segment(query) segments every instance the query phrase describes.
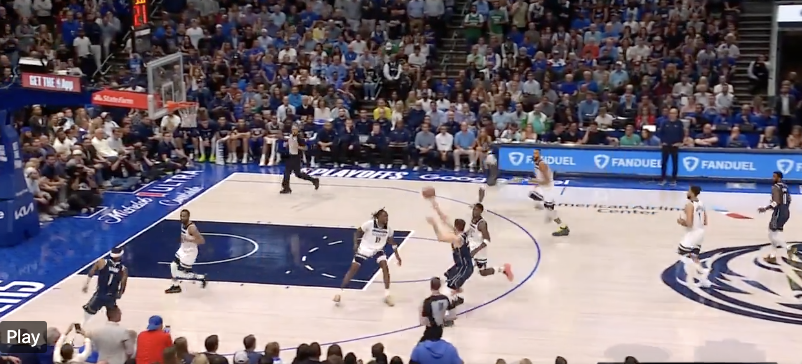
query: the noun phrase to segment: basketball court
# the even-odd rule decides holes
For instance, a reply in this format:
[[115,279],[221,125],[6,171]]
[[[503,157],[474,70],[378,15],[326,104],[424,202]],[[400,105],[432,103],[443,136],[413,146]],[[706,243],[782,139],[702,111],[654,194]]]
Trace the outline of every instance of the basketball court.
[[[630,354],[644,361],[798,361],[798,352],[789,342],[802,322],[801,308],[779,268],[762,262],[768,217],[755,214],[756,208],[767,203],[769,195],[703,192],[702,197],[709,209],[710,225],[703,250],[713,283],[711,290],[684,286],[684,275],[676,269],[676,246],[684,230],[675,222],[685,201],[684,192],[558,187],[560,216],[572,228],[570,237],[552,238],[553,224],[545,224],[543,215],[526,196],[531,187],[509,184],[488,189],[485,215],[492,239],[488,256],[491,267],[510,262],[516,275],[513,283],[501,276],[481,277],[476,273],[466,284],[461,316],[444,337],[458,347],[466,363],[491,362],[499,358],[548,362],[558,355],[583,363],[618,360]],[[150,315],[161,314],[176,336],[186,336],[192,350],[201,351],[204,337],[216,333],[223,339],[219,352],[229,354],[240,349],[243,336],[255,334],[260,346],[276,340],[287,350],[302,342],[336,343],[366,358],[373,343],[384,342],[389,354],[407,357],[423,331],[417,324],[419,304],[428,293],[428,278],[441,275],[452,264],[449,245],[433,241],[434,234],[424,219],[433,212],[420,195],[421,187],[434,185],[442,208],[452,217],[468,218],[480,185],[467,183],[323,177],[320,191],[296,180],[290,197],[276,194],[281,175],[234,172],[184,205],[208,242],[201,249],[195,271],[209,274],[211,282],[206,290],[187,282],[181,295],[164,295],[169,283],[169,266],[178,244],[179,225],[177,209],[126,241],[125,261],[132,275],[121,305],[124,327],[143,329]],[[354,229],[382,206],[388,211],[404,263],[400,267],[390,258],[396,307],[384,306],[381,276],[375,263],[364,266],[343,296],[340,308],[331,302],[351,261]],[[80,308],[90,296],[79,293],[86,276],[74,275],[5,316],[3,320],[46,320],[50,326],[65,327],[82,316]],[[784,235],[789,242],[802,233],[793,216]],[[105,319],[101,313],[88,326],[101,325]],[[284,359],[292,359],[292,351],[285,352]]]

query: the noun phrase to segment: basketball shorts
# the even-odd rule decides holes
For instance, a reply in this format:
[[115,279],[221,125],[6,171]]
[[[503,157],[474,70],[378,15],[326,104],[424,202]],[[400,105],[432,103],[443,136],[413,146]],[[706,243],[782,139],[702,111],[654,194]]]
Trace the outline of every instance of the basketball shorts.
[[371,247],[360,245],[358,248],[353,260],[355,262],[359,264],[363,264],[367,260],[375,258],[376,262],[386,261],[387,259],[384,250],[380,248],[376,249]]
[[104,295],[100,295],[96,292],[90,299],[83,307],[84,311],[88,313],[93,315],[97,313],[100,309],[105,307],[107,310],[111,308],[117,307],[116,301],[116,297],[108,296]]
[[174,262],[178,264],[179,270],[188,272],[192,272],[192,267],[195,263],[197,256],[197,252],[191,253],[186,252],[179,249],[176,253]]
[[[485,247],[485,248],[481,250],[474,255],[474,261],[476,265],[479,269],[484,269],[487,265],[487,251],[489,247]],[[471,250],[475,249],[481,245],[481,241],[476,242],[472,240],[469,245]]]
[[554,209],[555,205],[555,200],[552,193],[551,189],[549,188],[536,187],[533,191],[530,192],[530,197],[535,200],[542,202],[546,209]]
[[704,230],[694,230],[686,233],[679,245],[678,250],[678,254],[683,256],[696,255],[698,256],[704,239]]
[[445,274],[446,280],[446,286],[450,289],[455,290],[461,288],[474,272],[474,265],[466,264],[464,265],[455,265],[450,268]]
[[787,222],[790,216],[790,211],[786,208],[775,208],[772,212],[772,214],[769,225],[769,231],[783,231],[785,223]]

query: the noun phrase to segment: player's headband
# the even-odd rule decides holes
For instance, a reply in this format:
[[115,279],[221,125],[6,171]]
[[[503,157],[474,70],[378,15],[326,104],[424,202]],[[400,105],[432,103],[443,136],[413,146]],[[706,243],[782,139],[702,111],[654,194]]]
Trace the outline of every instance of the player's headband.
[[121,249],[115,249],[111,251],[110,256],[112,258],[120,258],[123,254],[123,250]]

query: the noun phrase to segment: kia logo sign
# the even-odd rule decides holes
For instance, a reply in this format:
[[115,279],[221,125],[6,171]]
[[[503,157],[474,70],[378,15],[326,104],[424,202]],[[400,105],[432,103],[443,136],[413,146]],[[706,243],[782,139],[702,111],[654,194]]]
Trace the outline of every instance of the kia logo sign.
[[49,91],[79,93],[81,92],[81,77],[63,75],[47,74],[22,73],[22,86],[26,88]]

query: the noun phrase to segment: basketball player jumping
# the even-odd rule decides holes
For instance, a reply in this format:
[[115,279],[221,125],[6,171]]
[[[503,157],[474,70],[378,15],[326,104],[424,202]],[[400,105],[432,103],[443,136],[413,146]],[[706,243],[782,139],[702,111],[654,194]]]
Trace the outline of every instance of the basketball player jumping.
[[559,226],[558,230],[552,233],[552,236],[567,236],[570,232],[568,226],[563,223],[555,210],[555,203],[552,192],[553,182],[553,173],[548,165],[543,159],[539,149],[533,150],[533,159],[535,166],[534,174],[535,178],[531,181],[535,186],[534,190],[530,192],[529,197],[536,202],[538,208],[545,208],[547,219],[554,222]]
[[[428,198],[432,205],[440,220],[439,222],[434,217],[427,217],[427,222],[432,226],[438,241],[449,243],[452,248],[452,253],[454,265],[446,271],[445,275],[446,279],[446,285],[451,291],[450,295],[454,307],[464,303],[464,299],[458,295],[463,292],[462,287],[474,272],[474,268],[469,243],[469,232],[465,231],[466,223],[463,219],[455,219],[452,226],[449,221],[448,217],[442,212],[434,198]],[[446,228],[441,228],[440,223]]]
[[471,254],[478,269],[481,276],[491,276],[498,272],[504,274],[512,282],[513,276],[510,264],[505,264],[499,268],[487,267],[487,247],[490,242],[490,236],[487,224],[482,215],[485,207],[480,203],[476,203],[472,209],[472,217],[469,230]]
[[202,289],[207,287],[207,279],[206,275],[194,273],[192,267],[197,258],[198,252],[198,245],[204,244],[205,240],[195,225],[190,219],[190,212],[184,208],[180,213],[181,225],[181,244],[179,250],[176,252],[174,261],[170,265],[172,279],[172,283],[171,287],[164,291],[168,294],[181,293],[182,290],[179,284],[179,280],[187,280],[200,281]]
[[772,263],[776,263],[776,255],[785,255],[789,253],[785,241],[782,237],[782,233],[784,229],[784,225],[790,217],[790,209],[791,197],[787,186],[783,181],[783,173],[776,170],[773,174],[772,199],[771,203],[767,206],[758,209],[760,214],[772,209],[771,219],[769,225],[769,240],[773,246],[774,252],[769,254],[765,259],[766,262]]
[[686,285],[693,284],[697,278],[701,287],[710,287],[710,282],[706,275],[707,271],[702,266],[699,257],[701,246],[704,240],[705,228],[708,223],[705,205],[697,198],[701,192],[701,188],[697,186],[691,186],[687,193],[687,197],[688,201],[685,205],[683,215],[677,219],[677,223],[686,228],[686,232],[678,247],[678,253],[686,273]]
[[87,303],[83,306],[84,314],[84,325],[104,306],[107,310],[118,306],[116,302],[126,290],[128,274],[126,267],[121,263],[123,252],[123,248],[114,248],[110,253],[108,258],[98,260],[92,267],[87,275],[87,280],[82,288],[82,293],[87,293],[89,284],[95,274],[98,276],[96,291]]
[[373,219],[364,223],[356,230],[354,245],[355,255],[351,265],[342,282],[341,287],[341,294],[337,294],[334,298],[334,302],[339,304],[342,298],[341,296],[344,289],[352,279],[365,261],[375,258],[382,271],[385,290],[385,295],[384,302],[389,306],[395,306],[390,293],[390,274],[386,256],[384,251],[384,247],[389,244],[393,249],[393,253],[399,266],[403,263],[398,251],[398,247],[393,240],[394,231],[388,226],[389,215],[383,208],[373,214]]

